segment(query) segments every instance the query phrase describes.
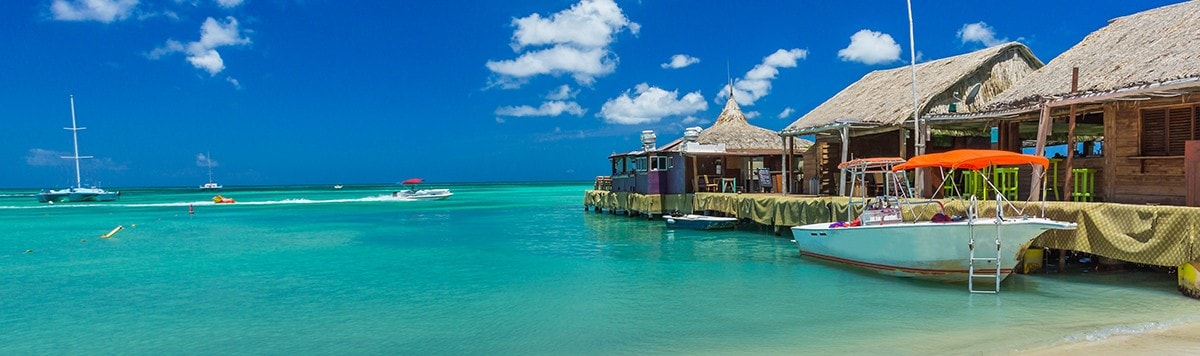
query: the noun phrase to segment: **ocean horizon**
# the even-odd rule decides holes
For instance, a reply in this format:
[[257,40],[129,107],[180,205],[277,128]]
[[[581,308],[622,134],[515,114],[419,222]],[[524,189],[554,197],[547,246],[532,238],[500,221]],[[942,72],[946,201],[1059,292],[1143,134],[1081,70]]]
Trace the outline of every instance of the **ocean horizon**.
[[[969,294],[964,286],[892,277],[801,257],[788,235],[774,236],[769,228],[747,225],[731,231],[669,230],[662,221],[585,211],[582,201],[592,182],[427,184],[455,192],[441,201],[403,201],[389,198],[396,184],[272,186],[236,187],[212,193],[184,187],[125,189],[116,203],[41,204],[22,190],[0,189],[0,275],[7,283],[0,291],[0,354],[196,354],[200,353],[407,354],[547,354],[1014,353],[1049,346],[1152,332],[1200,321],[1195,300],[1179,295],[1174,274],[1144,270],[1096,272],[1071,264],[1065,272],[1010,276],[997,295]],[[212,204],[216,193],[238,200],[236,204]],[[99,236],[121,227],[108,239]]]

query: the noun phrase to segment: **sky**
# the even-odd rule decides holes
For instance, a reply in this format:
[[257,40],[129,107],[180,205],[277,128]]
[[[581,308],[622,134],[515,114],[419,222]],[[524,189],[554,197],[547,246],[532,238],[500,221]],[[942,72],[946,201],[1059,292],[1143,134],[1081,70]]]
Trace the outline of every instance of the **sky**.
[[[216,181],[226,186],[391,183],[414,177],[442,183],[589,180],[609,173],[608,154],[638,150],[641,130],[654,130],[661,144],[681,136],[685,127],[712,125],[729,94],[728,83],[751,124],[773,130],[782,129],[868,72],[905,66],[910,58],[907,6],[905,1],[688,1],[560,0],[532,1],[134,0],[11,0],[0,4],[0,188],[25,189],[61,188],[75,184],[71,148],[69,96],[74,95],[81,154],[96,157],[82,162],[84,183],[108,187],[197,186],[207,181],[210,164]],[[1113,19],[1179,1],[973,1],[916,1],[912,4],[917,62],[949,57],[1009,41],[1021,41],[1046,63]]]

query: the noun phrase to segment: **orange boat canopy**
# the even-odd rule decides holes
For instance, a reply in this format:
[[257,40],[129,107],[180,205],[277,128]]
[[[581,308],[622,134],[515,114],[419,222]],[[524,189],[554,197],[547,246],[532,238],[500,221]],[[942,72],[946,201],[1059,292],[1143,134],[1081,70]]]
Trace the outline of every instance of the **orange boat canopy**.
[[1044,168],[1048,167],[1049,160],[1043,157],[999,150],[969,149],[961,149],[938,153],[921,155],[908,159],[906,163],[892,167],[896,171],[928,167],[938,167],[950,169],[956,169],[979,170],[990,166],[1035,165],[1039,165]]

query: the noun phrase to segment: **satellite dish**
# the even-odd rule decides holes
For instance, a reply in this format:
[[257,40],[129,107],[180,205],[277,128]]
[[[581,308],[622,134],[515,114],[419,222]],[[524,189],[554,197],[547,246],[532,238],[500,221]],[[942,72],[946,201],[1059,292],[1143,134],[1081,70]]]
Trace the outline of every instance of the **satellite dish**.
[[976,83],[971,86],[967,91],[965,98],[964,103],[969,105],[974,103],[976,97],[981,87],[981,83]]

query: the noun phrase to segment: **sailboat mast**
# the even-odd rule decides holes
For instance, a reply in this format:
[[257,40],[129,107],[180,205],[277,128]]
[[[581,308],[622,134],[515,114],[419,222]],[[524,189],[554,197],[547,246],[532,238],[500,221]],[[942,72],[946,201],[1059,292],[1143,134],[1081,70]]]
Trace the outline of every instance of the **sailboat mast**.
[[208,169],[208,173],[209,181],[211,184],[213,182],[212,173],[212,166],[211,153],[207,153],[206,156],[206,161]]
[[76,188],[82,188],[80,169],[80,158],[91,158],[89,157],[82,157],[79,155],[78,140],[78,131],[86,128],[77,127],[76,120],[75,105],[74,107],[73,95],[70,95],[70,107],[71,111],[72,127],[68,128],[63,128],[72,131],[74,154],[72,157],[63,157],[66,158],[72,158],[75,160],[76,182]]

